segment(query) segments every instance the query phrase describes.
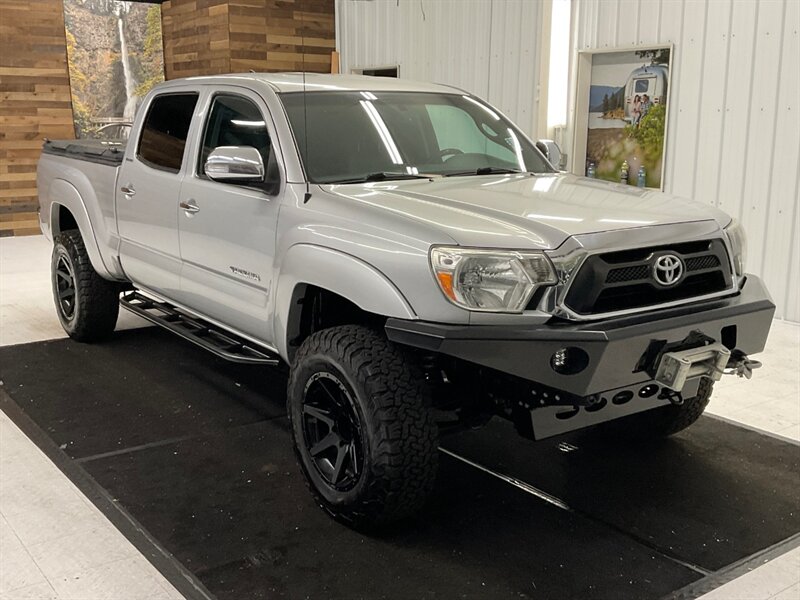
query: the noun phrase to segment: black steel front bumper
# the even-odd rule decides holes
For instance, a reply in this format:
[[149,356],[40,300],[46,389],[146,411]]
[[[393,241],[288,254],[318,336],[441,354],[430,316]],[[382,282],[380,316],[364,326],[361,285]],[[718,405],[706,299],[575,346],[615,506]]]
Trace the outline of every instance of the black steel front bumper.
[[[740,292],[733,296],[603,321],[578,323],[556,320],[530,327],[479,325],[452,325],[390,318],[385,325],[389,339],[398,343],[457,358],[529,380],[579,396],[585,396],[652,380],[652,374],[642,367],[655,348],[702,335],[749,355],[763,351],[775,309],[767,291],[759,278],[749,275]],[[583,371],[572,375],[558,374],[551,366],[551,356],[563,347],[579,347],[588,354],[589,362]]]

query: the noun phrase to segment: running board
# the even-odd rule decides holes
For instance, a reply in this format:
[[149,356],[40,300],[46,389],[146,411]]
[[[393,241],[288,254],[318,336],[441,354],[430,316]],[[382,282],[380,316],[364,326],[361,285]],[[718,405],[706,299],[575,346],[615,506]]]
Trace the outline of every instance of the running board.
[[205,321],[182,312],[166,302],[161,302],[145,296],[135,290],[122,295],[120,299],[121,307],[145,319],[170,331],[228,361],[249,364],[276,366],[281,362],[270,350]]

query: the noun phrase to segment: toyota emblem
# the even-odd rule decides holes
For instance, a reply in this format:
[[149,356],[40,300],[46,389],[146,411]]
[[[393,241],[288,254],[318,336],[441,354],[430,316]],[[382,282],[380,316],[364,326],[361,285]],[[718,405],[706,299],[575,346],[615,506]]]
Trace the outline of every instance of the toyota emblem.
[[683,277],[684,266],[682,261],[678,256],[671,254],[667,254],[658,257],[655,261],[653,268],[653,275],[656,282],[664,286],[671,286],[677,283]]

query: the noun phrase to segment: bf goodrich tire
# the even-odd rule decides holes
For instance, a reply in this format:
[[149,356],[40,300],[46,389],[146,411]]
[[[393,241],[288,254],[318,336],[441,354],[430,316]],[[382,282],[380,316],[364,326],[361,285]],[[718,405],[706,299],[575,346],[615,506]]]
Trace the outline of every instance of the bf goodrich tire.
[[63,328],[71,338],[81,342],[91,342],[105,339],[114,331],[119,313],[119,285],[99,276],[91,265],[84,243],[78,231],[71,230],[63,232],[55,237],[51,265],[51,279],[56,311]]
[[684,399],[683,404],[677,405],[671,404],[612,421],[600,426],[606,432],[612,433],[626,439],[645,440],[663,438],[677,433],[687,428],[696,422],[703,413],[709,402],[713,388],[713,380],[703,377],[700,382],[697,393],[694,397]]
[[319,505],[333,517],[356,527],[380,526],[412,515],[422,507],[433,489],[438,463],[438,430],[430,406],[429,392],[423,376],[412,359],[378,333],[362,326],[340,326],[317,332],[306,340],[298,352],[290,373],[287,402],[297,458],[310,489]]

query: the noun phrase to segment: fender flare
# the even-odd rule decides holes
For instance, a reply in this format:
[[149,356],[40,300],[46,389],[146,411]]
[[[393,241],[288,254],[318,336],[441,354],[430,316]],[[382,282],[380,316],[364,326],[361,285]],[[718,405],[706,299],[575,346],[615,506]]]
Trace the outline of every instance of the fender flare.
[[115,279],[114,275],[107,268],[103,260],[91,221],[80,193],[71,183],[62,179],[54,179],[51,184],[48,191],[48,197],[52,199],[50,210],[50,223],[51,233],[55,238],[55,231],[60,231],[59,212],[62,206],[70,211],[77,224],[91,263],[96,272],[101,276],[108,279]]
[[416,314],[406,298],[383,273],[369,264],[347,253],[310,244],[297,244],[289,248],[282,260],[276,286],[274,320],[274,337],[279,353],[287,362],[291,362],[289,354],[289,338],[293,316],[292,311],[299,309],[297,302],[299,291],[305,285],[313,285],[337,294],[349,300],[365,311],[384,316],[405,319],[417,319]]

